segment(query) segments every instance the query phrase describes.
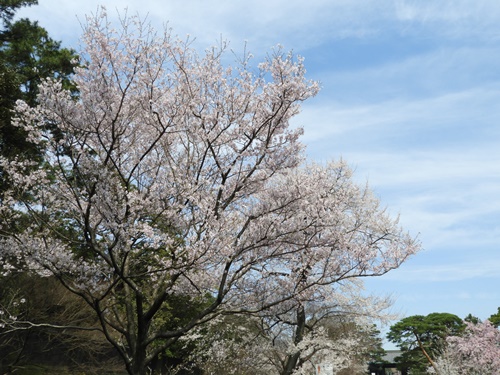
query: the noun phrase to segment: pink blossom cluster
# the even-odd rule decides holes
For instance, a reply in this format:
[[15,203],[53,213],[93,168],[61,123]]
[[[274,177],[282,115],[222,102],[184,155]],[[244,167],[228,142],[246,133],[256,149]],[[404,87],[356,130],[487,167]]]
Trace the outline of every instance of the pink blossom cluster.
[[450,337],[447,340],[449,347],[449,351],[458,365],[462,370],[464,374],[473,374],[477,373],[484,374],[496,375],[500,374],[500,331],[487,320],[475,324],[466,321],[467,326],[463,335]]

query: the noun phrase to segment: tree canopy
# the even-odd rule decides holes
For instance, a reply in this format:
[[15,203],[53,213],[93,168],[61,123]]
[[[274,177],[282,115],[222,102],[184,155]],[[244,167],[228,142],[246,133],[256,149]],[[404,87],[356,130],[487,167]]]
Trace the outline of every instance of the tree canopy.
[[500,307],[499,307],[496,313],[492,314],[488,319],[490,323],[494,325],[494,326],[498,328],[500,325]]
[[[13,111],[17,100],[22,100],[34,107],[37,103],[38,87],[43,79],[51,77],[60,79],[65,87],[74,91],[70,78],[76,63],[76,56],[74,50],[62,48],[60,43],[50,38],[46,30],[34,22],[27,19],[11,20],[20,7],[37,4],[37,1],[28,1],[10,0],[1,2],[0,10],[3,26],[0,33],[0,154],[9,159],[21,157],[32,161],[40,161],[41,154],[37,146],[28,139],[26,131],[12,124]],[[6,180],[0,169],[0,192],[6,188]]]
[[446,337],[453,335],[458,335],[464,328],[464,323],[458,316],[448,313],[431,313],[426,316],[416,315],[404,318],[390,327],[387,338],[398,346],[403,353],[399,358],[399,362],[414,369],[424,371],[428,365],[435,367],[434,359],[438,356],[445,343]]
[[24,7],[38,4],[38,0],[2,0],[0,3],[0,18],[4,24],[4,25],[10,23],[16,12],[20,8]]
[[467,322],[464,331],[459,335],[452,335],[446,338],[447,346],[437,360],[437,366],[441,374],[461,374],[466,375],[485,374],[492,375],[497,374],[500,367],[500,332],[490,321],[486,320],[483,322]]
[[[43,276],[52,276],[92,308],[107,339],[119,352],[130,374],[145,374],[155,358],[173,346],[187,333],[221,316],[237,315],[258,317],[279,316],[295,309],[300,314],[307,302],[333,303],[334,285],[347,285],[359,278],[382,275],[396,268],[419,249],[419,244],[388,215],[371,192],[353,181],[351,170],[343,160],[324,164],[306,163],[299,138],[303,129],[290,126],[290,119],[299,113],[300,103],[317,94],[320,85],[306,79],[303,59],[278,48],[253,69],[249,55],[232,67],[222,65],[227,46],[209,49],[201,57],[186,40],[175,39],[168,30],[159,35],[136,17],[121,20],[122,30],[113,30],[104,10],[88,19],[83,38],[85,46],[73,79],[79,95],[75,97],[60,77],[41,81],[36,102],[17,101],[14,123],[40,151],[43,166],[19,157],[0,159],[7,185],[0,209],[0,258],[4,274],[20,267]],[[191,316],[166,322],[165,310],[181,299],[188,302],[207,301]],[[25,227],[10,232],[9,223],[27,215],[30,219]]]

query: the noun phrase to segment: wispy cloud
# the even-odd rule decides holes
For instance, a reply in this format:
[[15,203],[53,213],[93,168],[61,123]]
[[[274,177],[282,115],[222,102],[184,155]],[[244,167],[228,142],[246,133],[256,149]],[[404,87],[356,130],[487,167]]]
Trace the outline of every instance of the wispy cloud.
[[414,283],[457,282],[455,281],[474,280],[487,278],[496,279],[500,279],[500,259],[481,259],[473,261],[461,262],[453,262],[452,257],[447,264],[405,266],[404,269],[394,271],[384,276],[385,280],[401,283]]
[[414,26],[418,31],[427,30],[433,30],[443,36],[455,39],[460,39],[465,43],[465,39],[474,38],[492,42],[500,38],[500,31],[498,28],[498,23],[500,19],[500,2],[493,0],[478,0],[471,4],[471,2],[466,0],[448,0],[423,2],[418,0],[400,0],[394,2],[395,6],[395,14],[398,20],[407,24],[407,30],[411,30]]
[[317,159],[344,158],[355,168],[358,179],[362,182],[367,179],[370,185],[394,214],[401,213],[401,221],[415,236],[418,232],[425,248],[433,251],[454,248],[458,250],[490,249],[497,244],[500,233],[498,222],[500,215],[500,201],[498,197],[500,186],[500,130],[498,126],[500,94],[500,86],[491,84],[484,86],[430,97],[395,99],[373,104],[345,105],[321,102],[306,107],[300,121],[306,127],[305,138],[310,156]]
[[[329,149],[338,153],[348,152],[352,153],[359,150],[382,151],[387,150],[387,143],[391,144],[390,151],[411,151],[410,149],[424,150],[439,143],[444,151],[461,147],[465,157],[468,151],[463,148],[463,142],[471,146],[477,141],[493,142],[500,134],[495,119],[500,117],[500,109],[496,104],[500,99],[500,83],[434,96],[419,98],[394,98],[378,103],[342,104],[336,103],[334,98],[304,105],[303,114],[295,120],[306,127],[305,141],[315,147],[320,147],[328,135]],[[359,91],[363,88],[358,86]]]
[[[110,12],[127,8],[132,13],[149,14],[149,18],[158,26],[168,21],[180,35],[190,34],[198,38],[205,44],[211,45],[222,36],[238,44],[247,39],[251,45],[261,47],[283,43],[291,48],[300,49],[321,45],[330,40],[349,38],[370,38],[385,33],[433,35],[437,32],[457,38],[468,34],[477,36],[488,31],[484,37],[490,39],[499,36],[497,27],[500,17],[500,6],[497,1],[477,0],[472,7],[470,2],[453,0],[432,2],[393,0],[372,1],[368,0],[313,0],[305,2],[298,0],[259,0],[248,2],[225,0],[172,0],[167,2],[155,0],[108,0],[104,3]],[[83,19],[84,14],[95,12],[102,0],[93,0],[64,2],[53,0],[40,1],[40,5],[27,9],[22,13],[36,18],[47,19],[49,14],[52,21],[43,25],[55,36],[62,39],[68,36],[74,37],[75,29],[79,29],[76,17]]]

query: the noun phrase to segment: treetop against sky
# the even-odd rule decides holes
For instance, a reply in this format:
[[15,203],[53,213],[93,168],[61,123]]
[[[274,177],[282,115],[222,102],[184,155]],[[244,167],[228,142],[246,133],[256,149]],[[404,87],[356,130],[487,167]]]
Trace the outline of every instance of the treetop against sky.
[[[128,8],[128,13],[145,15],[159,30],[166,21],[181,38],[188,34],[195,38],[193,46],[201,50],[226,38],[237,57],[245,46],[258,60],[279,43],[305,57],[306,76],[321,82],[321,93],[303,105],[301,114],[293,119],[293,124],[305,126],[304,138],[309,156],[319,162],[342,156],[356,171],[355,177],[362,182],[368,179],[370,186],[394,214],[400,213],[401,223],[413,234],[418,236],[425,250],[398,270],[367,284],[371,290],[393,294],[396,299],[395,311],[408,315],[448,311],[463,317],[469,313],[485,318],[497,309],[500,298],[498,289],[500,262],[498,247],[498,220],[500,209],[497,194],[500,183],[499,162],[498,102],[500,98],[499,71],[500,54],[498,50],[500,6],[496,1],[478,1],[473,8],[466,1],[443,1],[424,4],[416,1],[315,1],[306,3],[297,1],[260,1],[251,5],[228,1],[173,1],[166,3],[151,1],[105,2],[109,10]],[[62,40],[64,46],[77,47],[84,15],[97,11],[98,1],[63,2],[41,0],[39,5],[23,10],[22,14],[39,21],[55,39]]]

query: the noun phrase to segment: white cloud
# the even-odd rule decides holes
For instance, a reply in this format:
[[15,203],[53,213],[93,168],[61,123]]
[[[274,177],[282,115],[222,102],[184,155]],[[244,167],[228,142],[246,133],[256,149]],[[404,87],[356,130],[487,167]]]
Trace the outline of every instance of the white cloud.
[[500,2],[493,0],[476,0],[473,4],[467,0],[444,0],[436,1],[400,0],[395,2],[395,12],[397,19],[403,22],[417,24],[432,29],[444,36],[455,38],[477,37],[497,40],[500,36],[500,31],[498,28],[498,22],[500,18]]
[[352,37],[363,37],[377,35],[380,31],[403,33],[413,32],[434,35],[438,33],[456,38],[471,35],[480,36],[483,32],[485,38],[499,37],[499,31],[497,27],[500,18],[500,4],[493,0],[476,0],[473,5],[467,0],[422,1],[410,0],[312,0],[308,1],[296,0],[256,0],[251,2],[228,0],[171,0],[167,1],[153,0],[74,0],[70,1],[40,0],[39,5],[23,12],[23,14],[52,20],[43,25],[59,37],[75,33],[75,28],[79,28],[75,18],[94,12],[100,4],[104,4],[110,11],[128,8],[130,12],[149,13],[151,19],[157,24],[170,21],[180,34],[188,33],[213,43],[221,34],[231,40],[254,40],[258,46],[294,40],[294,48],[300,48],[304,45],[319,45],[326,39]]
[[[500,85],[480,87],[465,90],[421,98],[392,99],[383,102],[366,104],[339,104],[329,97],[305,105],[302,113],[295,121],[305,126],[305,141],[313,148],[322,148],[322,142],[329,142],[328,149],[337,154],[347,152],[351,154],[358,152],[377,153],[409,152],[413,150],[426,150],[440,144],[440,151],[461,150],[462,156],[458,159],[462,160],[473,147],[476,142],[486,141],[486,147],[500,137],[500,133],[494,120],[500,116],[500,108],[496,105],[500,100]],[[483,151],[479,154],[485,157],[485,144],[480,144]],[[495,152],[487,157],[494,157]],[[390,149],[386,148],[390,142]]]
[[451,258],[447,264],[435,264],[411,266],[405,266],[400,269],[391,272],[384,276],[385,281],[389,281],[403,283],[414,283],[453,282],[466,280],[490,278],[493,279],[500,279],[500,275],[498,271],[500,268],[500,259],[484,259],[473,261],[454,263]]
[[451,248],[463,251],[469,249],[492,249],[500,238],[500,228],[497,221],[500,216],[500,201],[497,196],[500,186],[500,148],[500,133],[497,120],[500,116],[500,86],[490,85],[432,97],[396,99],[374,104],[347,105],[329,104],[320,100],[306,107],[298,122],[305,124],[305,140],[308,145],[308,152],[313,158],[325,160],[342,156],[356,169],[357,178],[363,183],[367,177],[370,185],[394,214],[401,213],[401,223],[414,235],[419,234],[425,249],[444,252]]
[[[296,0],[276,0],[272,1],[260,0],[249,2],[226,0],[208,1],[192,0],[172,0],[167,2],[156,0],[129,1],[107,0],[105,4],[110,13],[116,9],[120,11],[127,7],[130,13],[148,14],[153,23],[159,26],[168,21],[180,35],[190,34],[210,45],[221,37],[238,42],[248,40],[259,46],[270,46],[293,39],[297,43],[292,48],[299,48],[304,45],[319,44],[324,37],[345,37],[351,35],[365,35],[365,22],[359,13],[370,14],[375,3],[367,0],[345,1],[312,0],[307,2]],[[50,19],[54,21],[43,24],[58,37],[75,32],[75,15],[83,20],[83,15],[95,12],[101,2],[96,0],[80,0],[64,2],[53,0],[42,0],[38,6],[26,10],[22,13],[35,18]],[[381,6],[376,6],[379,15]]]

